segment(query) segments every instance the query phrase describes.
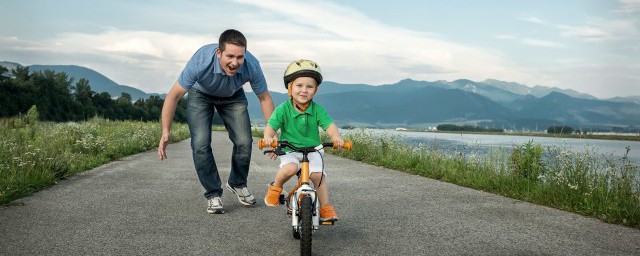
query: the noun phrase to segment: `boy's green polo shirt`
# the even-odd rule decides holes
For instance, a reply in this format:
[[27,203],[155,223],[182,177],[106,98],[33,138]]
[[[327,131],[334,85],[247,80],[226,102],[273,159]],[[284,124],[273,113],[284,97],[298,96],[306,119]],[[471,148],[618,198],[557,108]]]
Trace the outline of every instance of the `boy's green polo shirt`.
[[334,122],[324,108],[320,105],[312,101],[304,112],[300,113],[295,110],[291,100],[290,99],[276,107],[268,123],[268,125],[276,131],[280,128],[281,132],[279,139],[288,141],[297,147],[314,147],[321,144],[318,126],[325,130]]

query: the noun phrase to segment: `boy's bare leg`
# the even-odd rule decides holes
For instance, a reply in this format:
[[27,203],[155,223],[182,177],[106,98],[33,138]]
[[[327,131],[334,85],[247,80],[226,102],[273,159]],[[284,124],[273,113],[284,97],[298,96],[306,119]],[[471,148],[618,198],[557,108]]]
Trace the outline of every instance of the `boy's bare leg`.
[[[322,173],[312,173],[310,177],[311,180],[316,188],[317,193],[320,204],[320,207],[330,204],[329,199],[329,195],[327,183],[327,177],[322,178],[322,177]],[[315,185],[319,184],[320,183],[319,187]],[[320,184],[321,177],[322,181]]]
[[276,172],[276,175],[273,183],[268,186],[267,194],[264,199],[266,206],[277,206],[279,203],[279,199],[281,194],[283,190],[283,184],[287,182],[292,176],[296,174],[297,170],[297,164],[293,163],[285,165]]
[[289,163],[284,166],[277,171],[273,185],[274,186],[281,187],[292,177],[297,173],[298,166],[294,163]]

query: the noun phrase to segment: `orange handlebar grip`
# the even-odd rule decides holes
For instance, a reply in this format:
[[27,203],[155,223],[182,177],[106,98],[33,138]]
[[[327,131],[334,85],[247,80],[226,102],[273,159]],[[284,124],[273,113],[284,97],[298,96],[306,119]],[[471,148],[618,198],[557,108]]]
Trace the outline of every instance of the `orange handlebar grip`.
[[[267,146],[261,138],[258,142],[258,148],[261,150],[265,147],[269,146],[268,144]],[[274,140],[270,146],[274,148],[275,147],[277,147],[278,143],[279,142]]]
[[350,140],[348,140],[344,142],[343,147],[345,149],[348,151],[350,151],[352,148],[352,141]]

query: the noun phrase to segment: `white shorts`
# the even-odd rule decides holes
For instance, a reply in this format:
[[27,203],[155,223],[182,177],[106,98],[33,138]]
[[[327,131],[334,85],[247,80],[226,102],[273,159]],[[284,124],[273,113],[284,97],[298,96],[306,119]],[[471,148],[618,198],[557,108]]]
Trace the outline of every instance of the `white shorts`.
[[[319,152],[313,152],[308,154],[310,174],[313,173],[322,173],[323,169],[323,164],[324,150],[320,149]],[[293,163],[297,165],[299,170],[301,167],[300,162],[302,159],[302,153],[296,152],[289,152],[284,155],[279,156],[281,162],[279,166],[281,168],[289,163]],[[326,171],[325,174],[326,176]]]

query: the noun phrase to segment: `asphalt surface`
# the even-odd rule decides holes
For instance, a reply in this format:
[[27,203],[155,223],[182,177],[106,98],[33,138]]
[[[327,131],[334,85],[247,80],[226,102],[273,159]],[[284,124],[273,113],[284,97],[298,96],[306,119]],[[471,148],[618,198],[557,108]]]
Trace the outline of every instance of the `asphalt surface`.
[[[283,207],[266,207],[263,202],[267,184],[273,179],[278,162],[269,160],[254,146],[249,179],[249,188],[259,201],[255,207],[242,206],[229,190],[222,197],[226,214],[212,215],[205,212],[206,203],[192,163],[189,139],[168,146],[169,160],[159,161],[155,150],[131,156],[80,174],[32,196],[15,201],[16,206],[0,207],[0,255],[299,255],[299,242],[292,237],[288,219]],[[332,200],[341,219],[335,226],[324,226],[313,234],[314,255],[640,255],[640,230],[604,223],[598,220],[421,177],[328,155],[325,160]],[[225,133],[215,132],[213,145],[222,180],[226,182],[230,166],[231,144]],[[293,185],[291,180],[284,189]]]

